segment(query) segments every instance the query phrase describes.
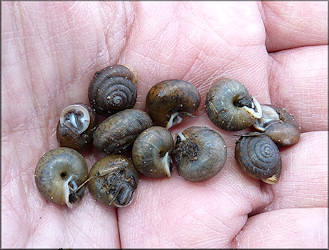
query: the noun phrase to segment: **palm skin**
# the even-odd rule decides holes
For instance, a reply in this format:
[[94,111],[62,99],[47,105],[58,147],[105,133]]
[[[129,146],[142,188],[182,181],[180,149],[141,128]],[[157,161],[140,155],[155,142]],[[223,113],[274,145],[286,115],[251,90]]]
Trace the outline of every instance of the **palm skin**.
[[[328,136],[327,59],[328,43],[327,18],[328,8],[326,2],[269,2],[265,3],[257,2],[128,2],[3,2],[2,7],[2,198],[2,247],[102,248],[183,247],[200,248],[261,247],[328,247],[327,209],[328,205]],[[76,102],[88,103],[87,89],[94,72],[106,66],[118,63],[131,65],[138,74],[138,98],[135,108],[145,109],[145,97],[151,86],[165,79],[182,79],[193,83],[200,91],[202,102],[196,116],[171,129],[173,135],[192,125],[208,126],[220,132],[227,144],[228,158],[220,173],[208,181],[197,183],[185,182],[174,169],[171,178],[155,179],[141,177],[134,201],[130,206],[118,209],[103,206],[95,201],[87,190],[84,198],[76,208],[72,209],[52,204],[43,199],[36,188],[33,175],[36,163],[43,153],[58,146],[55,130],[61,108]],[[295,116],[303,131],[300,140],[294,147],[281,148],[283,168],[279,182],[272,186],[245,176],[239,169],[234,158],[234,145],[237,137],[214,126],[206,115],[204,107],[205,94],[218,77],[234,78],[245,84],[250,93],[261,103],[282,106]],[[84,153],[90,168],[102,155],[92,149]]]

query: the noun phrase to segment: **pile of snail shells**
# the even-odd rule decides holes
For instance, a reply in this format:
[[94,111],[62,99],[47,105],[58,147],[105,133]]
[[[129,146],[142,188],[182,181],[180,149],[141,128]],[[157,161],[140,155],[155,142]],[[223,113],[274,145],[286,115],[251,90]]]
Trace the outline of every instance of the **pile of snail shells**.
[[256,99],[250,95],[243,84],[233,79],[219,79],[210,89],[206,97],[206,109],[209,119],[218,127],[227,131],[239,131],[253,126],[257,131],[244,134],[236,141],[235,150],[235,158],[239,166],[244,173],[249,176],[269,184],[273,184],[277,183],[281,173],[282,162],[279,149],[278,147],[295,145],[298,142],[301,132],[298,124],[294,117],[283,108],[272,105],[260,105]]
[[[60,147],[49,151],[42,156],[35,169],[35,179],[37,188],[46,199],[57,204],[72,207],[82,199],[87,185],[92,195],[98,202],[113,207],[124,207],[132,203],[137,188],[140,174],[153,178],[170,177],[174,158],[179,175],[188,181],[195,182],[205,181],[217,175],[224,165],[227,157],[226,143],[218,132],[205,126],[193,126],[177,134],[176,143],[168,130],[187,117],[193,117],[201,102],[200,94],[194,84],[181,80],[166,80],[154,85],[149,91],[146,98],[146,112],[134,108],[137,94],[137,76],[129,65],[113,65],[96,72],[89,86],[88,97],[91,106],[81,103],[75,103],[64,108],[61,113],[56,132]],[[261,131],[244,135],[237,141],[235,154],[239,165],[246,174],[272,184],[276,182],[281,172],[281,158],[278,150],[271,149],[273,139],[279,145],[292,145],[298,141],[300,132],[296,120],[283,109],[269,105],[261,105],[251,96],[243,85],[235,80],[226,79],[213,85],[207,95],[206,108],[210,120],[219,128],[230,131],[237,131],[252,126]],[[238,158],[247,156],[241,150],[249,150],[249,144],[254,145],[280,163],[274,164],[267,164],[255,174],[249,174],[249,160]],[[108,155],[94,163],[88,175],[87,163],[80,152],[92,145]],[[107,118],[99,124],[95,113]],[[267,170],[269,165],[275,165],[274,170]],[[262,141],[250,143],[255,138]],[[297,125],[298,131],[293,130]],[[131,157],[127,156],[131,151]]]
[[[218,173],[226,161],[226,146],[225,142],[219,133],[207,127],[192,127],[180,133],[177,137],[176,143],[168,129],[178,124],[186,117],[192,117],[200,105],[201,97],[196,87],[191,83],[181,80],[166,80],[154,85],[149,91],[146,98],[146,112],[134,108],[137,94],[137,76],[130,66],[124,65],[113,65],[96,72],[89,85],[88,94],[90,105],[79,103],[75,103],[65,107],[62,111],[57,125],[56,134],[60,147],[49,151],[42,156],[35,169],[35,177],[36,185],[41,194],[48,200],[59,205],[66,205],[71,208],[82,199],[87,185],[91,194],[98,202],[114,207],[123,207],[132,203],[138,183],[140,174],[153,178],[159,178],[170,177],[174,158],[176,161],[179,174],[186,180],[194,182],[210,179]],[[98,160],[92,167],[89,173],[86,161],[80,152],[85,150],[92,145],[108,155]],[[96,113],[107,118],[99,124]],[[203,136],[208,136],[212,137],[212,143],[206,142]],[[125,155],[131,151],[131,157]]]

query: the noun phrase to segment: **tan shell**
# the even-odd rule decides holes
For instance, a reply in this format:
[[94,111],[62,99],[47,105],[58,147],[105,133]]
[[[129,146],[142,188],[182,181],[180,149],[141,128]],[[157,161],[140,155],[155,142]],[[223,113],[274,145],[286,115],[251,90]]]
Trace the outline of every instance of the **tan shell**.
[[147,112],[150,116],[155,124],[161,126],[165,127],[168,129],[174,125],[180,123],[183,118],[187,116],[191,116],[199,107],[201,98],[199,93],[196,87],[190,83],[185,81],[179,80],[165,80],[153,86],[149,91],[146,98],[146,108]]
[[35,171],[35,180],[37,188],[44,198],[51,202],[61,205],[66,205],[69,207],[81,200],[84,194],[85,186],[79,187],[87,180],[88,172],[87,164],[83,156],[72,148],[61,147],[49,151],[42,156],[37,164]]

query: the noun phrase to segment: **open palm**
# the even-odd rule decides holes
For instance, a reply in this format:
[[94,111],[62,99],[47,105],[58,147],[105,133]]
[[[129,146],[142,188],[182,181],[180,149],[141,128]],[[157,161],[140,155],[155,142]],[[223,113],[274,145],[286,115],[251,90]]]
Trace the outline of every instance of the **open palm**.
[[[104,248],[157,247],[218,247],[328,247],[327,209],[328,205],[328,138],[327,55],[328,51],[327,2],[277,2],[156,2],[3,2],[2,7],[2,239],[2,247]],[[77,102],[88,103],[87,90],[94,73],[104,67],[118,63],[131,65],[138,74],[138,96],[135,108],[145,110],[145,97],[151,86],[165,79],[182,79],[195,85],[201,93],[202,101],[196,116],[171,129],[173,135],[192,125],[208,126],[221,133],[228,146],[228,158],[220,173],[208,181],[197,183],[186,182],[174,168],[172,178],[154,179],[141,177],[134,201],[130,206],[118,209],[107,207],[96,202],[87,190],[84,198],[74,210],[50,203],[43,199],[36,188],[33,175],[36,164],[43,153],[58,146],[55,130],[60,112],[65,106]],[[294,146],[281,149],[283,167],[280,181],[272,186],[245,176],[239,169],[234,158],[234,147],[237,137],[214,126],[207,116],[204,106],[205,94],[219,76],[239,80],[260,103],[282,106],[295,116],[302,129],[300,141]],[[84,153],[90,168],[102,155],[92,149]]]

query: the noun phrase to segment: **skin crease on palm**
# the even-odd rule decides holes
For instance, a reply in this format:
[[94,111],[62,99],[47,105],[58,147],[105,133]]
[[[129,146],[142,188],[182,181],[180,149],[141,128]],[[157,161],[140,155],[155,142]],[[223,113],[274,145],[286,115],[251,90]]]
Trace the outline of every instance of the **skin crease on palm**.
[[[2,247],[55,248],[134,248],[151,247],[232,248],[328,247],[328,95],[328,33],[328,2],[231,2],[2,2],[2,175],[1,193],[2,203]],[[194,183],[184,181],[174,168],[171,178],[152,179],[142,176],[133,203],[128,207],[117,209],[104,206],[96,202],[87,190],[84,198],[78,206],[72,209],[50,203],[39,194],[34,181],[34,169],[40,157],[49,150],[58,147],[55,130],[60,112],[65,106],[77,102],[88,103],[87,89],[95,71],[112,64],[130,64],[138,74],[138,96],[135,108],[145,110],[145,97],[151,86],[163,80],[176,78],[191,82],[199,89],[202,101],[195,118],[190,118],[170,130],[176,139],[177,132],[193,125],[207,126],[221,133],[227,144],[228,156],[225,165],[219,174],[206,182]],[[206,115],[204,106],[205,96],[210,87],[219,76],[239,80],[260,103],[282,106],[295,116],[302,129],[300,141],[294,146],[281,149],[283,168],[279,182],[272,186],[247,177],[239,170],[234,158],[234,145],[237,137],[214,126]],[[91,149],[84,152],[89,168],[103,155]]]

